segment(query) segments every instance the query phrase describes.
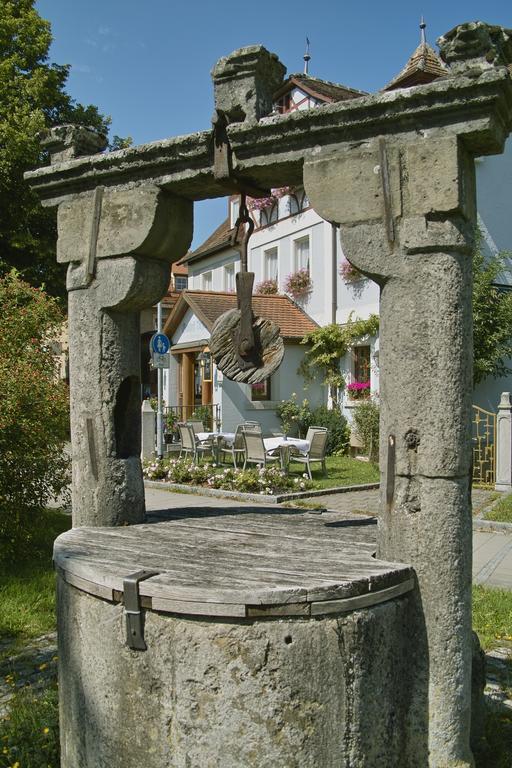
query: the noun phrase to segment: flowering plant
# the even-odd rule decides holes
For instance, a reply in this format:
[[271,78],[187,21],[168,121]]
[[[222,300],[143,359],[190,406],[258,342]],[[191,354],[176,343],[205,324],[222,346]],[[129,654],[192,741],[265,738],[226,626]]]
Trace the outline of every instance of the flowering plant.
[[345,259],[340,262],[339,269],[339,274],[343,279],[345,283],[354,283],[367,278],[354,266],[348,261]]
[[255,293],[261,295],[272,295],[278,293],[278,285],[276,279],[268,279],[258,283],[255,287]]
[[293,188],[288,186],[271,189],[271,195],[266,197],[257,198],[247,197],[247,208],[250,210],[263,210],[270,207],[279,199],[285,196],[293,193]]
[[370,381],[361,382],[359,381],[355,381],[347,384],[347,390],[350,397],[355,400],[359,399],[363,399],[369,397],[370,393]]
[[145,462],[143,468],[144,477],[148,479],[167,480],[171,482],[203,486],[212,488],[271,495],[291,490],[295,491],[310,488],[313,484],[306,478],[298,480],[290,478],[279,468],[275,466],[251,468],[245,470],[238,468],[229,468],[221,469],[215,464],[208,464],[198,465],[188,458],[165,460],[152,459]]
[[296,272],[288,275],[285,280],[284,287],[285,292],[291,295],[295,299],[305,299],[313,291],[313,284],[309,272],[305,267]]

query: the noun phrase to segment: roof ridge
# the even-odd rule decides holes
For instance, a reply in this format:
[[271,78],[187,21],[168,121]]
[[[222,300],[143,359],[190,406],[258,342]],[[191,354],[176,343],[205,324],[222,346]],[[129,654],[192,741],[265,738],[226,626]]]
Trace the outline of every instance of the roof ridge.
[[308,74],[298,72],[296,73],[291,73],[287,79],[292,79],[294,78],[311,80],[343,89],[364,95],[367,95],[367,92],[361,90],[338,82],[328,80],[324,78],[321,78]]

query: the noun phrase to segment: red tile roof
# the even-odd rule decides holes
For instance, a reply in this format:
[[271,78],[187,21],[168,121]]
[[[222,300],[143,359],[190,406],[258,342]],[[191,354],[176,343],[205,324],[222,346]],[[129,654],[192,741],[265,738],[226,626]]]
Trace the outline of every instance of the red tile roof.
[[236,228],[230,228],[229,223],[229,218],[226,218],[202,244],[194,251],[189,252],[181,260],[178,264],[187,264],[196,260],[215,253],[218,251],[228,247],[235,247],[239,244],[242,231],[240,231],[239,236],[235,241]]
[[[167,335],[172,336],[189,307],[206,327],[210,331],[218,317],[225,312],[237,308],[237,297],[235,293],[184,290],[165,325],[164,331]],[[300,340],[308,333],[317,329],[319,325],[287,296],[281,295],[253,295],[253,310],[255,315],[264,317],[274,321],[279,325],[283,338],[290,340]]]
[[343,101],[356,98],[367,95],[365,92],[340,84],[314,77],[306,74],[298,73],[290,75],[279,89],[274,95],[274,100],[278,99],[295,86],[300,88],[307,93],[328,103]]

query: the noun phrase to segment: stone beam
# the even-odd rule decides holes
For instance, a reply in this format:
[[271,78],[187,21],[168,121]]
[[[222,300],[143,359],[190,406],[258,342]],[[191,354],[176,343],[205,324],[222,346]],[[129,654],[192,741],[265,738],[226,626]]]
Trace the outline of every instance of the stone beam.
[[[507,69],[502,66],[487,69],[476,77],[461,73],[424,86],[366,96],[316,109],[254,119],[228,125],[227,132],[233,152],[233,168],[239,178],[248,184],[263,187],[302,182],[302,168],[305,157],[319,146],[333,148],[341,143],[365,141],[370,137],[391,132],[428,131],[457,124],[468,151],[476,155],[499,153],[510,128],[510,114],[512,102],[512,82]],[[113,152],[72,159],[28,172],[26,179],[46,205],[55,205],[71,196],[92,190],[98,185],[114,186],[138,183],[152,183],[190,201],[226,195],[225,187],[215,179],[213,171],[213,144],[211,130]]]

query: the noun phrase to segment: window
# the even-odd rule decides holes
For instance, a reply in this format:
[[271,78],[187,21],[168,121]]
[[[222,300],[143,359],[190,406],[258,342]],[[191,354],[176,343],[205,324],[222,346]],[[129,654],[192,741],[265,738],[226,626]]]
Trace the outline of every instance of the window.
[[274,247],[264,251],[264,280],[278,280],[278,247]]
[[356,382],[368,382],[370,379],[370,346],[359,346],[354,348],[354,378]]
[[212,272],[210,271],[202,274],[202,290],[207,291],[211,291],[212,289]]
[[271,401],[271,389],[270,382],[271,382],[270,377],[261,382],[251,384],[251,401]]
[[174,280],[175,286],[175,290],[177,291],[181,291],[187,289],[188,285],[188,277],[182,276],[175,276]]
[[234,263],[232,263],[224,266],[224,290],[227,292],[235,292],[235,267]]
[[310,253],[309,236],[306,236],[294,241],[294,266],[295,272],[305,269],[306,271],[310,272]]
[[240,202],[239,198],[237,198],[230,201],[230,226],[231,228],[235,227],[236,223],[239,213],[240,206]]

